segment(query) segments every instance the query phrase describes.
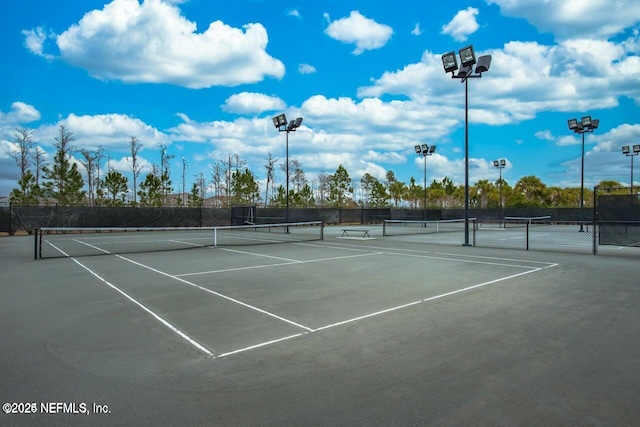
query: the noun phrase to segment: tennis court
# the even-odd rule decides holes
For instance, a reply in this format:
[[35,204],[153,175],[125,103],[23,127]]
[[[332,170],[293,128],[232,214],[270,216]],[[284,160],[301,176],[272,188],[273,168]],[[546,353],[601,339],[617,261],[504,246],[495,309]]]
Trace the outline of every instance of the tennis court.
[[[61,240],[41,243],[64,257],[32,261],[33,238],[0,239],[6,272],[2,287],[2,402],[87,402],[90,414],[2,414],[3,424],[25,425],[38,421],[51,425],[76,423],[185,425],[380,424],[530,424],[531,420],[545,424],[624,424],[638,418],[639,381],[627,374],[640,369],[637,311],[639,301],[638,282],[630,278],[634,260],[575,255],[431,245],[414,236],[383,237],[381,228],[369,227],[369,237],[344,237],[340,227],[325,227],[318,239],[319,226],[307,225],[298,231],[260,233],[257,243],[243,231],[197,247],[195,242],[212,236],[170,234],[155,242],[154,233],[142,233],[143,239],[126,237],[130,251],[123,250],[121,233],[64,234]],[[144,245],[178,244],[161,252],[149,252]],[[65,256],[80,248],[95,256]],[[92,413],[93,404],[110,409],[108,413]]]

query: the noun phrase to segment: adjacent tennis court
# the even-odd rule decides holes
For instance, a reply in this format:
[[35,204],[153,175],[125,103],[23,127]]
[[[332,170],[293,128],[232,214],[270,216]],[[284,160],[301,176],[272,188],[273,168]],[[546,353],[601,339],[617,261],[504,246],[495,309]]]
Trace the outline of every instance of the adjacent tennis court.
[[[591,420],[593,424],[622,424],[640,416],[637,404],[639,382],[627,373],[639,369],[637,308],[640,301],[637,281],[631,280],[632,260],[576,255],[432,245],[421,239],[431,235],[384,237],[382,227],[367,227],[368,235],[353,233],[346,237],[341,228],[306,224],[286,230],[254,227],[224,230],[104,231],[82,232],[70,230],[43,235],[38,244],[47,259],[32,261],[33,237],[0,239],[7,280],[2,284],[3,401],[88,402],[109,406],[109,414],[32,415],[31,420],[55,423],[127,424],[152,421],[157,424],[370,424],[466,424],[478,419],[489,424],[526,424],[533,419],[545,424],[563,424]],[[3,414],[12,425],[28,419]]]

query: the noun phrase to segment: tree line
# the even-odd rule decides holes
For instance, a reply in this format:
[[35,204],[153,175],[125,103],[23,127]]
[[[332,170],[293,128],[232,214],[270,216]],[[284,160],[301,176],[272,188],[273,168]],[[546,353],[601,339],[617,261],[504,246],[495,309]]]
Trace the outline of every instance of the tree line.
[[[10,195],[11,203],[26,205],[44,204],[53,202],[59,205],[156,206],[176,205],[200,208],[207,200],[207,206],[256,205],[283,207],[287,202],[286,188],[275,184],[277,159],[269,153],[266,163],[266,188],[263,198],[255,175],[238,154],[229,155],[227,159],[215,161],[209,182],[202,171],[194,176],[195,180],[188,192],[185,185],[188,162],[182,158],[181,191],[175,193],[171,176],[171,161],[175,156],[169,154],[167,144],[158,144],[159,162],[152,164],[151,171],[140,181],[142,167],[139,156],[142,144],[135,136],[128,141],[129,154],[126,158],[132,173],[131,187],[128,177],[110,166],[110,159],[101,146],[95,150],[77,149],[72,144],[75,135],[64,125],[60,125],[54,141],[55,154],[50,165],[46,161],[45,151],[34,144],[32,130],[17,128],[13,141],[15,149],[11,154],[20,170],[20,177]],[[289,172],[289,207],[296,207],[357,207],[459,208],[464,206],[464,185],[456,185],[446,176],[441,181],[433,180],[426,189],[411,178],[408,185],[397,179],[390,169],[382,182],[367,172],[359,180],[352,180],[344,166],[340,164],[333,174],[321,173],[310,183],[299,161],[291,159],[288,166],[280,164],[280,170]],[[580,205],[580,188],[547,187],[538,177],[532,175],[520,178],[512,187],[504,178],[491,183],[488,179],[480,179],[469,188],[470,207],[483,209],[505,207],[576,207]],[[618,181],[602,181],[598,187],[622,187]],[[593,191],[585,189],[585,205],[593,204]],[[101,178],[100,172],[106,157],[107,173]],[[71,161],[74,154],[79,155],[78,163]]]

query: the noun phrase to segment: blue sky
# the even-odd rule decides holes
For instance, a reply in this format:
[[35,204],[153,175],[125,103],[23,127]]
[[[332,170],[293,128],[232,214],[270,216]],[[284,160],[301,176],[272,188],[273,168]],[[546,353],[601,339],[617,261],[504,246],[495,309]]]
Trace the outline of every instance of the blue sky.
[[[422,185],[424,160],[413,153],[415,143],[437,144],[437,153],[427,159],[428,182],[448,176],[457,184],[464,182],[464,85],[443,72],[441,54],[473,43],[477,55],[492,55],[491,71],[469,82],[469,137],[470,181],[498,179],[492,160],[504,157],[508,162],[502,176],[512,185],[523,175],[536,175],[548,186],[580,186],[581,137],[568,131],[567,120],[588,115],[600,119],[600,128],[586,136],[585,187],[607,179],[629,184],[630,160],[621,154],[622,145],[640,144],[640,3],[634,0],[554,0],[417,1],[333,0],[298,1],[282,0],[187,1],[171,0],[82,0],[5,1],[0,8],[0,55],[0,197],[16,186],[19,170],[11,156],[16,128],[27,128],[51,160],[57,127],[64,123],[75,135],[74,147],[95,150],[101,145],[109,156],[109,165],[131,178],[128,144],[133,135],[143,144],[140,154],[145,173],[160,162],[159,144],[168,144],[174,188],[180,190],[183,157],[187,163],[187,187],[201,171],[209,181],[214,164],[237,152],[264,186],[268,153],[285,162],[285,135],[275,130],[270,118],[283,112],[291,119],[302,115],[304,123],[289,139],[289,157],[299,161],[311,185],[319,173],[333,173],[341,163],[356,182],[367,172],[382,180],[389,169],[407,185],[412,176]],[[284,184],[284,173],[278,168],[275,181]],[[640,182],[640,166],[634,180]]]

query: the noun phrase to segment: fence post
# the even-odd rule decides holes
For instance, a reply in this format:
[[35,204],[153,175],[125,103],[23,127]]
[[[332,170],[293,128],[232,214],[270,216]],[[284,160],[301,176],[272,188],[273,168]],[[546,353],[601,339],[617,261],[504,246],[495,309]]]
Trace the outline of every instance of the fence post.
[[594,189],[593,209],[592,230],[592,254],[597,256],[597,237],[596,233],[598,232],[597,225],[598,221],[597,220],[597,207],[598,189],[597,185]]

